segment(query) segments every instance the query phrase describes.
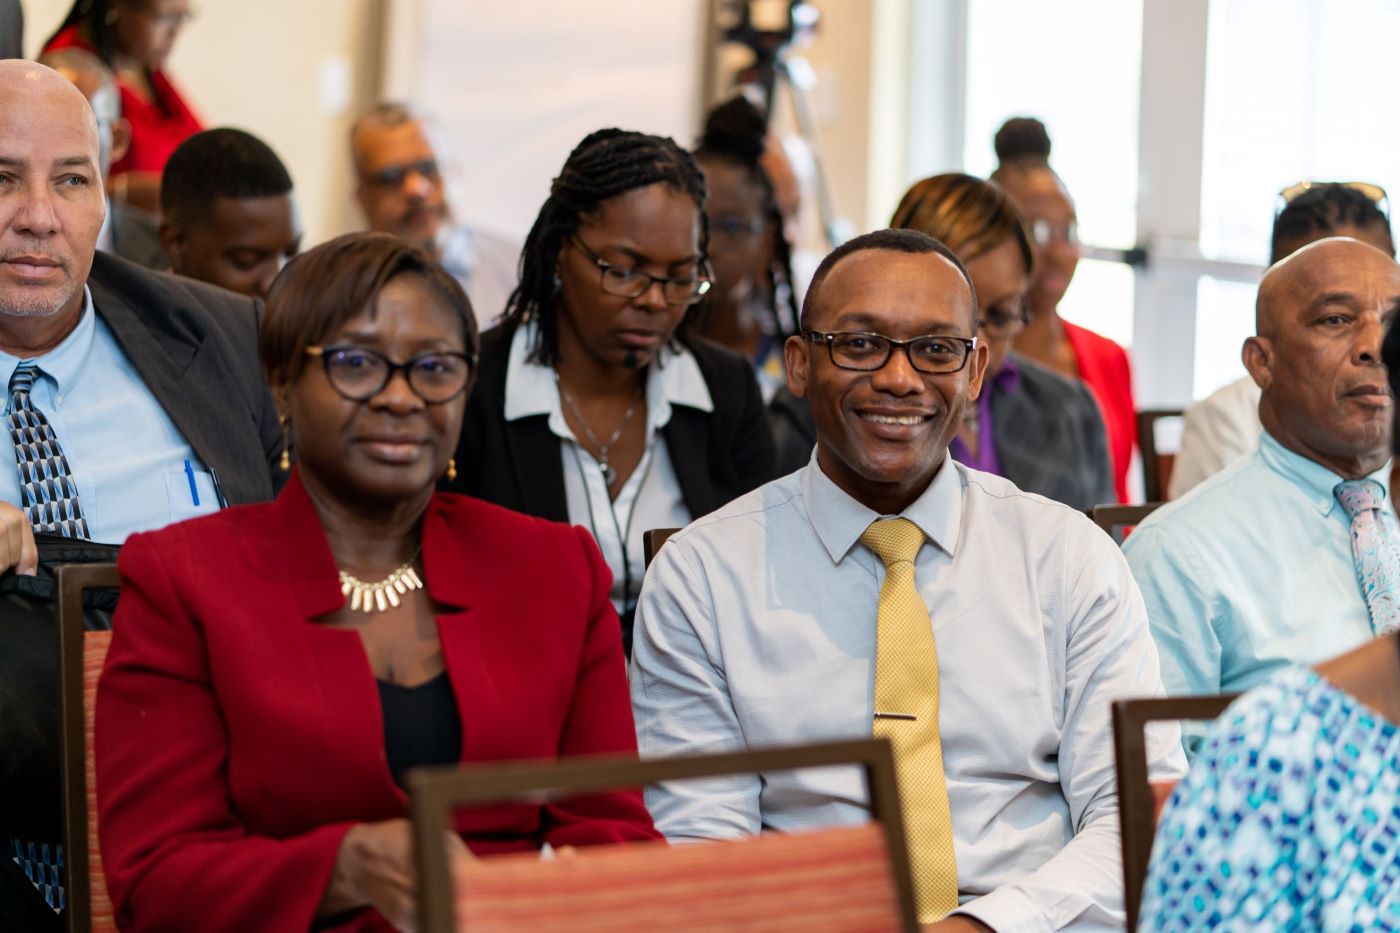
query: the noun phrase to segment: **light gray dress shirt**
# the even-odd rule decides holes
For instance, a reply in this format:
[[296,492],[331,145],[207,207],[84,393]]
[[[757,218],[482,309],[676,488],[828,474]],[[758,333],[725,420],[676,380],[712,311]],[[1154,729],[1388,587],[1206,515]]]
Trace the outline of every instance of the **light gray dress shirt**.
[[[931,615],[940,666],[940,724],[963,908],[997,930],[1122,929],[1124,917],[1110,701],[1162,693],[1158,662],[1140,595],[1116,546],[1082,514],[946,458],[926,492],[903,513],[929,536],[916,561],[916,582]],[[851,738],[871,734],[877,605],[884,567],[857,539],[877,515],[839,489],[812,460],[804,469],[760,488],[686,527],[660,550],[646,578],[636,619],[632,694],[641,754],[656,756]],[[670,784],[646,793],[657,826],[671,839],[718,838],[857,822],[868,818],[865,790],[853,768]],[[1150,734],[1153,779],[1176,778],[1185,772],[1178,731]]]

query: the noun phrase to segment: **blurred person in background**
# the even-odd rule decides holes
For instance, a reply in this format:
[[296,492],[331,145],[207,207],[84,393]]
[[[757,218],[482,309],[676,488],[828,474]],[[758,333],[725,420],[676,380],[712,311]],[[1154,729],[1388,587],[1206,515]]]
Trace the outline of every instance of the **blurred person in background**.
[[300,249],[302,230],[290,174],[272,149],[254,135],[232,128],[217,128],[196,134],[182,144],[167,163],[161,186],[162,212],[160,235],[173,272],[264,300],[277,273]]
[[97,55],[115,73],[121,96],[121,116],[130,123],[130,146],[121,158],[113,160],[110,179],[113,197],[153,213],[158,210],[160,175],[170,155],[180,143],[203,127],[164,69],[182,29],[193,16],[191,0],[76,0],[56,33],[45,43],[44,51],[75,46]]
[[1103,421],[1093,397],[1082,382],[1063,377],[1012,351],[1011,344],[1026,324],[1025,300],[1033,269],[1034,250],[1029,234],[1013,201],[997,184],[962,174],[945,174],[922,180],[907,191],[891,219],[891,227],[916,229],[943,242],[964,262],[978,297],[979,341],[989,348],[989,360],[979,400],[965,409],[963,421],[949,447],[953,457],[968,466],[1008,478],[1021,490],[1037,493],[1081,510],[1114,501],[1113,477],[1108,457]]
[[[1353,238],[1395,256],[1384,189],[1368,183],[1303,182],[1286,188],[1280,195],[1283,204],[1274,221],[1269,265],[1276,264],[1302,247],[1321,239],[1336,236]],[[1187,409],[1184,415],[1181,442],[1170,476],[1168,498],[1175,499],[1256,448],[1261,430],[1259,410],[1260,389],[1248,373]]]
[[[121,117],[119,89],[112,71],[96,56],[78,47],[67,47],[44,53],[37,61],[57,71],[75,85],[87,98],[97,120],[100,139],[100,165],[104,179],[110,176],[112,162],[123,157],[129,146],[131,137],[130,123]],[[109,196],[107,217],[98,239],[98,248],[153,270],[168,269],[168,261],[161,247],[155,215],[122,201],[113,201]]]
[[706,213],[709,230],[709,253],[715,283],[696,310],[699,334],[739,352],[753,362],[766,400],[786,381],[782,348],[786,337],[795,332],[798,315],[792,284],[791,251],[775,187],[763,165],[767,134],[763,114],[744,97],[735,97],[710,112],[695,157],[705,176],[708,192]]
[[482,331],[499,319],[517,282],[518,245],[489,231],[459,223],[453,218],[446,194],[441,155],[425,119],[401,103],[383,102],[374,105],[353,124],[350,135],[352,156],[357,178],[355,195],[370,230],[397,235],[423,248],[464,286],[470,298]]
[[1062,319],[1057,308],[1069,287],[1081,255],[1076,209],[1063,182],[1049,165],[1051,142],[1043,124],[1034,118],[1012,118],[999,129],[994,142],[999,164],[992,177],[1010,193],[1024,216],[1035,247],[1035,270],[1028,294],[1029,321],[1013,344],[1019,354],[1067,377],[1083,380],[1100,404],[1106,429],[1117,500],[1128,500],[1128,474],[1135,444],[1136,414],[1129,358],[1123,348],[1108,338]]

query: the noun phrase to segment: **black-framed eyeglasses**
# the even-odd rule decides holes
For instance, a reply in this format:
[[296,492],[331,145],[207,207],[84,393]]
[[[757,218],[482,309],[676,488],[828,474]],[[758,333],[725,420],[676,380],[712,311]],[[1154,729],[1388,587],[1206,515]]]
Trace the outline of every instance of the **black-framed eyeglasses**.
[[455,398],[465,391],[476,363],[476,356],[454,351],[421,353],[400,364],[373,350],[354,346],[309,346],[305,353],[321,360],[328,380],[337,393],[351,401],[367,401],[382,392],[396,373],[402,372],[411,390],[427,404],[442,404]]
[[712,282],[708,274],[696,277],[673,277],[655,276],[640,270],[608,262],[600,257],[575,235],[570,237],[571,243],[600,269],[600,285],[603,291],[616,296],[632,299],[640,297],[650,289],[653,283],[660,283],[665,303],[672,305],[692,305],[710,290]]
[[388,166],[368,175],[368,181],[375,186],[383,188],[400,188],[410,174],[418,174],[431,183],[435,183],[440,177],[440,168],[436,159],[429,158],[415,162]]
[[825,343],[833,364],[843,369],[870,372],[879,370],[887,364],[896,348],[904,350],[913,368],[922,373],[939,375],[959,372],[964,368],[976,344],[976,338],[939,335],[927,335],[904,340],[899,340],[878,334],[865,332],[831,332],[807,331],[804,336],[813,343]]

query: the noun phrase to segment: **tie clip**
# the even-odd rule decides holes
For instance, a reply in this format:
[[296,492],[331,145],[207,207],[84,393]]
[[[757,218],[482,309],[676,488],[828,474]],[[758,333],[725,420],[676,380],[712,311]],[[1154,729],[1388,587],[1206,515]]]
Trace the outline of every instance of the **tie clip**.
[[877,719],[892,719],[913,721],[917,720],[917,716],[913,714],[893,712],[875,711],[872,716]]

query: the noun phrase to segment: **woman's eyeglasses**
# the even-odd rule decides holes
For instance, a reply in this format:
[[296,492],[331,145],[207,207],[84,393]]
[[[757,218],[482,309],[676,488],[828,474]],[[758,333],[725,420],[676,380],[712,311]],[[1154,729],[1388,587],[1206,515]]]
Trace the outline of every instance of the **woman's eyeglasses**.
[[427,404],[440,404],[450,401],[465,391],[476,362],[475,357],[459,352],[431,352],[416,355],[400,364],[375,351],[355,346],[311,346],[306,349],[307,354],[320,359],[332,388],[344,398],[354,401],[367,401],[383,391],[396,373],[402,372],[411,390]]
[[709,291],[712,283],[708,275],[696,277],[671,277],[655,276],[640,270],[608,262],[600,257],[577,237],[573,236],[569,241],[600,269],[600,287],[609,294],[630,299],[639,298],[649,290],[653,283],[660,284],[665,302],[671,305],[689,305],[696,302]]

